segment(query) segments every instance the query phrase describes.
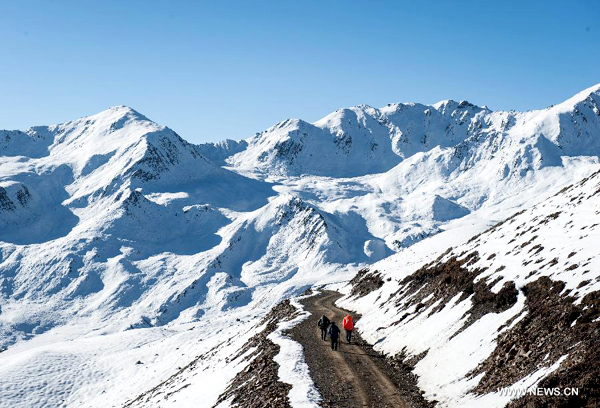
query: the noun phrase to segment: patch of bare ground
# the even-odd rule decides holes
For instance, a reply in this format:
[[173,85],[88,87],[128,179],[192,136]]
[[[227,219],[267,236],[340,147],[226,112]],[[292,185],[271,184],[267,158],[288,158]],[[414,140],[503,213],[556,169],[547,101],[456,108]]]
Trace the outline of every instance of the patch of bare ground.
[[[526,299],[524,308],[517,322],[510,326],[516,319],[508,321],[498,338],[495,350],[477,369],[470,373],[472,377],[485,374],[473,392],[479,394],[494,392],[499,388],[510,386],[519,380],[545,367],[549,367],[562,357],[567,356],[557,370],[546,377],[537,386],[543,388],[577,388],[580,395],[545,396],[527,395],[512,402],[510,407],[577,407],[581,406],[600,407],[600,291],[592,292],[585,296],[580,303],[566,291],[564,282],[554,281],[547,277],[541,277],[521,289]],[[428,313],[432,314],[442,309],[451,298],[459,295],[459,301],[470,297],[472,305],[467,313],[465,323],[460,332],[487,313],[499,313],[508,309],[516,303],[519,293],[513,281],[506,282],[496,294],[490,290],[501,278],[499,274],[494,281],[474,281],[485,269],[472,267],[479,259],[477,252],[460,254],[462,258],[452,257],[443,262],[439,259],[424,266],[400,282],[400,289],[389,298],[399,306],[405,298],[410,300],[402,305],[406,310],[393,325],[413,318],[434,304],[439,303]],[[402,364],[409,364],[401,353],[396,358]]]
[[383,286],[384,282],[381,275],[378,271],[371,271],[367,268],[365,268],[360,270],[354,278],[349,282],[352,286],[351,295],[354,296],[362,297],[378,289]]
[[[291,407],[288,395],[291,385],[279,381],[278,373],[279,365],[274,361],[274,357],[279,353],[280,347],[266,337],[275,330],[279,322],[293,319],[298,314],[298,310],[288,300],[284,300],[272,309],[263,320],[262,324],[266,323],[266,328],[250,339],[230,361],[241,358],[251,360],[247,367],[235,376],[228,386],[224,393],[220,396],[215,405],[219,405],[222,402],[227,401],[233,406],[248,408],[269,407]],[[249,354],[249,350],[255,350]]]
[[474,282],[476,277],[486,269],[480,268],[475,268],[471,270],[467,267],[479,261],[479,256],[477,252],[471,252],[461,259],[453,257],[443,262],[439,259],[420,268],[401,282],[401,289],[392,295],[398,306],[406,298],[411,297],[405,308],[409,309],[414,306],[412,313],[406,312],[397,323],[405,319],[409,319],[415,316],[422,310],[438,302],[438,305],[431,310],[430,315],[440,311],[455,295],[460,295],[459,302],[471,296],[472,307],[467,313],[467,318],[464,325],[455,335],[461,332],[487,313],[499,313],[508,309],[516,303],[518,292],[513,282],[506,282],[498,293],[491,292],[491,288],[495,285],[496,281],[487,283],[482,280]]
[[592,292],[585,296],[580,304],[574,304],[575,299],[562,293],[565,286],[564,282],[551,280],[547,277],[541,277],[522,288],[526,298],[526,315],[510,329],[500,335],[496,349],[471,375],[485,374],[473,392],[484,394],[510,385],[543,367],[549,367],[563,356],[567,356],[556,371],[543,379],[536,387],[545,388],[579,388],[579,395],[546,396],[528,395],[512,402],[510,407],[596,407],[600,405],[600,292]]

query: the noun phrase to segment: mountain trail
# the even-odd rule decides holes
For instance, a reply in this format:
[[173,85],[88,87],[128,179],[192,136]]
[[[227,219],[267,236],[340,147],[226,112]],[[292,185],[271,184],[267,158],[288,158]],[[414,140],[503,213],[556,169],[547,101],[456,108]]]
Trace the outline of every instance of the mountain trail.
[[[311,317],[289,331],[291,336],[303,346],[305,358],[315,384],[322,396],[322,407],[400,407],[404,408],[428,406],[415,384],[414,376],[408,371],[393,369],[385,357],[375,351],[354,332],[351,344],[346,343],[343,328],[340,337],[340,346],[338,351],[331,351],[329,337],[326,342],[320,338],[320,330],[315,323],[323,313],[342,327],[342,319],[348,312],[336,307],[334,302],[343,295],[332,291],[325,291],[301,301],[306,311],[311,312]],[[360,317],[354,315],[355,321]]]

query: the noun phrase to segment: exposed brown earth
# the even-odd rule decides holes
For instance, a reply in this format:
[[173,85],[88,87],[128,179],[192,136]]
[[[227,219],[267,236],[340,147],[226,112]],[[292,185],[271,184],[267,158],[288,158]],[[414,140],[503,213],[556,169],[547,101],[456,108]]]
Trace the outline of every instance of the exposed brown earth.
[[455,335],[464,330],[487,313],[499,313],[508,309],[516,303],[518,292],[513,282],[506,283],[498,293],[494,293],[490,290],[496,282],[486,283],[482,281],[474,283],[476,277],[486,269],[479,268],[471,269],[467,268],[479,260],[478,252],[471,252],[461,260],[454,256],[444,262],[440,262],[441,256],[438,260],[425,265],[403,280],[401,288],[390,296],[390,301],[395,301],[397,305],[405,298],[410,297],[410,305],[415,305],[414,312],[402,315],[399,320],[392,324],[398,324],[404,320],[413,318],[418,315],[420,311],[439,301],[439,306],[435,307],[429,314],[433,314],[444,308],[448,301],[456,295],[461,294],[460,301],[472,295],[472,307],[463,327]]
[[365,296],[375,290],[379,289],[384,283],[383,279],[378,271],[371,272],[368,268],[365,268],[360,270],[354,278],[349,282],[352,286],[351,295],[361,297]]
[[[505,326],[509,326],[518,317],[522,319],[498,336],[496,349],[470,376],[485,374],[472,393],[485,394],[510,385],[544,367],[549,367],[563,356],[567,357],[555,371],[539,382],[537,388],[565,390],[577,388],[579,395],[539,395],[529,394],[510,402],[509,407],[600,407],[600,312],[600,291],[588,293],[579,304],[574,297],[569,296],[570,291],[565,289],[565,283],[543,276],[520,289],[525,297],[525,307],[520,315],[508,321]],[[454,255],[445,261],[437,260],[424,266],[403,280],[401,288],[390,296],[389,301],[399,303],[407,297],[415,307],[413,313],[404,313],[395,324],[413,318],[435,302],[441,301],[440,306],[430,313],[436,313],[450,298],[462,293],[461,300],[471,296],[472,307],[466,314],[467,319],[460,332],[487,313],[499,313],[513,306],[516,302],[519,292],[513,281],[506,282],[498,293],[492,293],[491,288],[498,280],[473,282],[486,268],[470,268],[479,258],[477,252],[472,252],[460,259]],[[354,285],[369,286],[369,282],[363,285],[358,281]],[[583,281],[580,285],[587,285],[589,281]],[[559,212],[550,216],[557,218]],[[397,358],[402,361],[402,354]]]
[[574,299],[567,295],[561,294],[565,286],[564,282],[551,280],[547,277],[542,277],[522,288],[526,296],[526,316],[513,327],[500,336],[496,349],[474,374],[486,372],[474,392],[486,393],[507,386],[539,368],[540,364],[548,366],[563,356],[567,356],[558,369],[542,380],[536,387],[550,389],[557,388],[561,390],[577,388],[579,395],[542,396],[538,395],[528,395],[511,402],[510,407],[600,407],[600,321],[600,292],[593,292],[584,297],[580,304],[575,304]]
[[289,300],[285,300],[272,309],[264,319],[262,323],[267,323],[266,327],[249,341],[231,360],[238,359],[250,349],[255,348],[253,353],[244,358],[252,360],[247,367],[235,376],[224,393],[220,396],[215,405],[228,400],[231,406],[248,408],[269,407],[291,407],[288,395],[291,385],[279,381],[278,371],[279,365],[274,361],[274,357],[279,353],[280,347],[266,337],[275,330],[278,322],[294,319],[298,312]]

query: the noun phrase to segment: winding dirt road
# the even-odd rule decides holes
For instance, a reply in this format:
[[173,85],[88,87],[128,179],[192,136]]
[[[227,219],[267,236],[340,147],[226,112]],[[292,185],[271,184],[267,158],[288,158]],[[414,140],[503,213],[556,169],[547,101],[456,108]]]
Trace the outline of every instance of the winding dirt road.
[[402,384],[402,373],[395,372],[389,367],[384,358],[358,337],[353,335],[353,340],[351,344],[346,343],[343,329],[340,337],[340,346],[338,351],[331,351],[329,338],[325,341],[321,339],[317,321],[323,313],[335,322],[342,329],[342,319],[348,312],[336,307],[334,303],[341,296],[338,292],[326,291],[306,299],[302,303],[311,316],[290,331],[291,337],[303,346],[305,357],[313,379],[323,398],[322,407],[392,407],[401,408],[426,405],[420,403],[422,398],[415,386],[410,384]]

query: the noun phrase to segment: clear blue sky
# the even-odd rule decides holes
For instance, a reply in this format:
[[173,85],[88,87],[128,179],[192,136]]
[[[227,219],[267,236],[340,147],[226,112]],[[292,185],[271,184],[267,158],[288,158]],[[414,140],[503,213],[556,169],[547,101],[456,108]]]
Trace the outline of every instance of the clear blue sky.
[[364,103],[378,107],[388,103],[416,101],[430,104],[443,99],[463,99],[495,109],[530,109],[546,107],[600,81],[600,1],[425,1],[267,1],[54,1],[0,0],[0,128],[23,129],[35,125],[56,123],[99,112],[112,105],[128,105],[194,142],[246,138],[285,118],[295,117],[313,121],[340,107]]

